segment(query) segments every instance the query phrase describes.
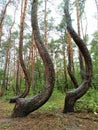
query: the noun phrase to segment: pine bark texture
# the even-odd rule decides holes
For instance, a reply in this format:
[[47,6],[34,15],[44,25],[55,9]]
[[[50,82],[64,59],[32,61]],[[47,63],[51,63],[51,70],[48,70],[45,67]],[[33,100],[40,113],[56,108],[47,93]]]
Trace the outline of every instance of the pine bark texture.
[[44,88],[40,93],[29,99],[27,99],[21,98],[17,100],[15,107],[13,111],[12,117],[22,117],[26,116],[30,113],[36,110],[42,106],[44,104],[45,104],[50,97],[53,91],[55,78],[55,74],[53,64],[49,55],[46,49],[44,43],[43,45],[42,39],[41,39],[38,25],[37,16],[37,10],[38,0],[33,0],[32,5],[31,17],[32,17],[31,19],[33,31],[34,32],[34,36],[36,44],[37,47],[44,64],[45,68],[46,79],[46,83]]
[[73,39],[81,52],[84,58],[86,68],[85,77],[85,78],[82,83],[78,88],[71,92],[67,93],[66,97],[65,98],[65,103],[63,112],[65,113],[70,112],[74,112],[74,106],[77,100],[85,94],[88,90],[91,84],[92,76],[92,64],[91,57],[87,48],[84,42],[83,41],[75,31],[72,26],[71,20],[72,21],[68,10],[69,0],[66,0],[64,9],[67,25],[67,29]]

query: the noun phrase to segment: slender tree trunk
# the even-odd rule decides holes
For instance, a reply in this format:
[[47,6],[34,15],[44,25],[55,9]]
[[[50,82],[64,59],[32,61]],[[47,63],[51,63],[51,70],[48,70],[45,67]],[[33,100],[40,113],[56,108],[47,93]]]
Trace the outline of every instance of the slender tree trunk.
[[74,75],[74,69],[73,56],[73,52],[72,48],[71,37],[69,33],[68,33],[67,37],[67,41],[68,47],[67,45],[68,57],[68,72],[73,84],[74,84],[74,87],[77,88],[78,87],[78,83]]
[[35,86],[34,81],[35,83],[34,78],[34,73],[35,61],[36,53],[36,49],[35,45],[34,34],[32,30],[32,32],[31,41],[29,53],[28,62],[28,69],[30,77],[32,89],[33,89],[33,92],[35,92]]
[[6,4],[1,17],[0,24],[0,48],[1,46],[1,42],[2,32],[3,24],[6,13],[7,8],[9,4],[11,1],[12,0],[8,0],[7,4]]
[[[84,74],[83,76],[84,71],[84,67],[83,58],[81,53],[79,49],[79,60],[80,68],[80,72],[82,80],[84,79]],[[76,8],[77,18],[77,22],[78,34],[80,37],[80,19],[78,6],[79,4],[78,5],[78,0],[76,0]]]
[[55,78],[54,73],[54,69],[53,64],[48,53],[40,36],[39,27],[38,28],[37,14],[37,10],[38,0],[34,0],[32,3],[32,9],[31,13],[32,17],[32,26],[34,34],[34,38],[35,38],[36,45],[40,54],[40,55],[42,58],[45,68],[46,80],[46,84],[43,90],[32,98],[28,99],[25,99],[21,98],[17,100],[15,107],[13,111],[12,117],[22,117],[26,116],[30,113],[36,110],[42,106],[44,104],[45,104],[50,97],[53,91]]
[[67,73],[67,69],[66,60],[66,56],[65,45],[64,43],[62,47],[63,53],[63,60],[64,72],[65,85],[65,89],[63,90],[67,91],[68,90],[68,86]]
[[81,38],[79,36],[74,30],[72,26],[71,19],[70,15],[69,14],[68,8],[69,2],[69,0],[66,0],[64,10],[67,22],[67,29],[73,39],[79,48],[84,58],[85,62],[86,70],[85,79],[84,79],[82,84],[76,89],[74,91],[67,93],[65,100],[64,108],[63,112],[65,113],[69,112],[73,112],[74,110],[74,106],[77,100],[83,96],[88,90],[91,84],[92,76],[92,64],[91,57],[87,48],[85,44]]
[[16,90],[16,94],[17,96],[20,92],[19,85],[19,59],[17,59],[17,67],[16,80],[16,88],[15,86]]
[[45,0],[45,4],[44,15],[44,39],[46,47],[47,48],[48,48],[48,44],[47,33],[47,0]]
[[[8,44],[6,52],[6,57],[5,66],[4,73],[3,84],[3,88],[6,88],[7,90],[8,82],[9,70],[10,60],[10,56],[11,42],[11,37],[12,29],[14,25],[15,21],[15,14],[14,16],[14,20],[9,30],[9,34],[7,44]],[[2,19],[2,23],[3,21],[5,16],[6,10],[7,7],[10,2],[10,0],[7,2],[9,3],[7,3],[3,13]],[[16,11],[15,10],[15,12],[16,12]]]
[[15,44],[15,40],[14,42],[14,81],[16,78],[16,50],[15,47],[16,49]]
[[22,51],[23,47],[23,35],[24,27],[24,23],[26,12],[26,11],[28,0],[25,0],[24,5],[23,11],[22,9],[23,5],[23,1],[22,0],[21,12],[20,27],[20,32],[19,47],[19,57],[20,63],[24,73],[26,81],[26,87],[23,93],[20,95],[14,98],[10,99],[10,103],[15,103],[18,98],[22,98],[26,97],[29,92],[30,88],[30,77],[27,69],[26,68],[25,64],[24,64]]
[[35,44],[34,35],[33,31],[32,30],[32,34],[31,45],[31,51],[32,49],[31,54],[31,68],[32,66],[31,71],[32,69],[31,74],[31,84],[33,91],[34,95],[35,93],[35,87],[34,74],[35,65],[36,51],[37,51],[36,48]]
[[10,59],[10,55],[11,41],[11,34],[12,28],[14,24],[14,21],[9,31],[8,43],[7,41],[8,45],[6,52],[6,56],[5,67],[4,71],[3,84],[3,88],[7,89],[8,83],[8,79],[9,71]]
[[6,60],[8,60],[7,55],[6,53],[6,55],[5,65],[4,72],[3,81],[2,88],[7,89],[6,86],[6,76],[7,64],[8,61]]

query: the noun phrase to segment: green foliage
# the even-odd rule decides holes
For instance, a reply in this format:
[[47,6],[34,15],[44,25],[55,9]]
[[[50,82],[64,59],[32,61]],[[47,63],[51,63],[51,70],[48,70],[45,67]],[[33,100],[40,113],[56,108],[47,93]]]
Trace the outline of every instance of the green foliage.
[[4,70],[0,69],[0,81],[2,81],[3,80]]
[[7,123],[3,123],[0,125],[0,129],[6,129],[11,125],[8,121]]
[[[75,106],[76,111],[80,111],[91,112],[98,112],[98,91],[95,91],[97,90],[91,88],[87,93],[88,94],[85,94],[82,98],[78,100]],[[62,109],[63,111],[65,97],[66,95],[65,93],[61,93],[60,91],[55,88],[53,93],[48,102],[41,107],[40,109],[43,111],[49,111],[47,110],[51,111],[53,110]],[[3,96],[3,100],[4,102],[8,102],[10,98],[12,98],[14,96],[11,90],[10,89],[6,91]],[[30,92],[28,96],[28,97],[32,97],[33,95],[32,87],[30,91]],[[13,106],[10,107],[6,109],[8,109],[8,110],[13,108]]]
[[14,96],[15,96],[12,90],[11,89],[11,88],[5,91],[4,89],[4,94],[2,98],[3,98],[3,101],[7,102]]
[[93,61],[98,63],[97,59],[98,61],[98,31],[96,31],[93,35],[94,37],[92,41],[91,42],[91,52],[93,60]]
[[45,70],[44,72],[44,67],[41,59],[37,59],[35,63],[35,70],[34,74],[35,86],[35,93],[36,93],[40,92],[43,87],[45,84],[45,72],[44,74]]
[[43,105],[40,109],[45,111],[46,109],[46,111],[49,110],[49,111],[56,110],[63,107],[64,101],[64,99],[65,95],[64,95],[59,91],[56,89],[55,89],[52,95],[47,103]]
[[93,35],[94,37],[92,41],[91,42],[91,52],[93,64],[93,84],[92,84],[97,90],[98,88],[98,79],[97,81],[98,77],[98,31],[96,31]]
[[76,106],[75,106],[77,110],[89,112],[98,112],[98,91],[95,90],[95,89],[91,89],[80,99],[79,100],[76,104]]

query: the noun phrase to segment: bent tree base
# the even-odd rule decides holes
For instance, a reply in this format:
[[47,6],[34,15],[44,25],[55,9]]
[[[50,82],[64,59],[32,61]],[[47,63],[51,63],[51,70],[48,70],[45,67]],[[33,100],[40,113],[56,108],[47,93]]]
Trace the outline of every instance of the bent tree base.
[[64,105],[65,103],[63,113],[74,112],[74,105],[76,101],[75,96],[73,93],[67,93],[65,100],[65,101]]
[[27,99],[23,98],[19,98],[16,102],[13,112],[11,116],[13,118],[20,117],[24,117],[28,115],[30,113],[36,110],[44,104],[49,98],[49,95],[50,97],[52,93],[50,85],[49,88],[45,89],[40,93],[31,98]]

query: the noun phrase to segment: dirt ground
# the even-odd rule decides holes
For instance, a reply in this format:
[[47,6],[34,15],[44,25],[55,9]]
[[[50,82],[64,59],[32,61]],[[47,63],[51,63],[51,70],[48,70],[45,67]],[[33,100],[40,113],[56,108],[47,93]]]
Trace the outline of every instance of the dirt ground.
[[98,130],[98,114],[90,113],[77,112],[69,114],[64,114],[62,113],[62,109],[51,111],[46,111],[38,110],[30,114],[26,117],[22,118],[18,118],[12,119],[10,117],[12,110],[12,108],[10,104],[5,102],[4,104],[0,98],[0,130]]

